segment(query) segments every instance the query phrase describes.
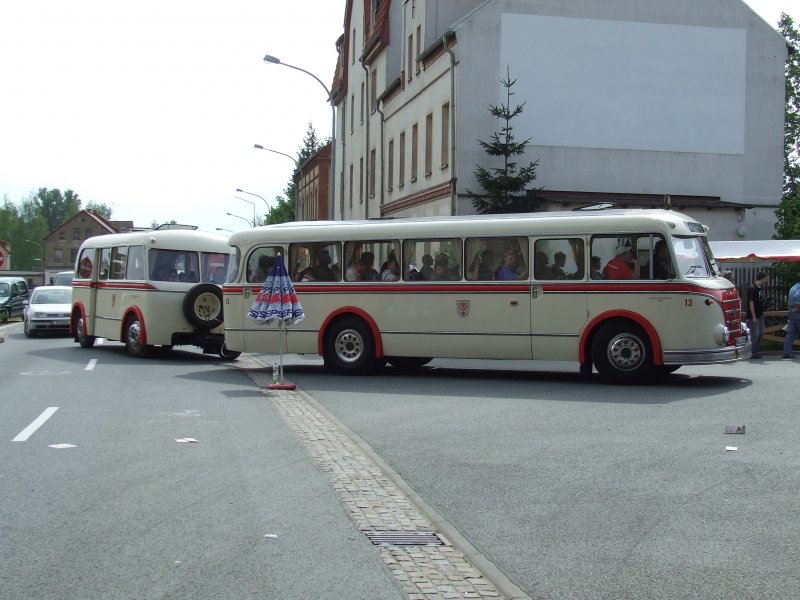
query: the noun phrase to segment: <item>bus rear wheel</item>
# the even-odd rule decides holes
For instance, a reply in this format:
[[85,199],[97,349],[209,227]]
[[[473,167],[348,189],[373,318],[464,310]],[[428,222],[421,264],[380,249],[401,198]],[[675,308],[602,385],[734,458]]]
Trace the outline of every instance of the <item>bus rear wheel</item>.
[[346,317],[333,324],[326,337],[325,350],[325,365],[342,374],[359,375],[368,373],[372,370],[376,362],[375,353],[375,342],[371,330],[363,320],[353,317]]
[[93,348],[95,341],[95,336],[85,335],[84,317],[80,316],[76,318],[74,325],[75,331],[75,338],[76,340],[82,348]]
[[637,383],[653,371],[652,353],[648,339],[644,331],[636,324],[624,322],[611,322],[602,326],[595,336],[592,345],[592,359],[599,374],[607,381],[614,383]]
[[127,320],[125,326],[125,338],[124,338],[126,349],[129,355],[138,358],[146,357],[150,351],[150,346],[146,344],[142,343],[142,327],[138,318],[134,316],[130,316]]
[[419,368],[429,363],[433,359],[429,357],[389,357],[388,362],[394,367],[398,369],[414,369]]
[[224,342],[219,351],[219,356],[223,359],[228,361],[232,361],[237,359],[242,353],[237,351],[232,351],[228,349]]

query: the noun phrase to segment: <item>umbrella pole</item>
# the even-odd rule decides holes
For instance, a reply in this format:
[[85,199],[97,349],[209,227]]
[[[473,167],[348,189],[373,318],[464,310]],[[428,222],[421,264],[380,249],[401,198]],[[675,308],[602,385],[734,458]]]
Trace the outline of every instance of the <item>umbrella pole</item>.
[[292,383],[284,383],[283,370],[283,359],[282,352],[284,335],[286,335],[285,327],[285,323],[281,321],[278,326],[279,328],[279,382],[268,385],[268,389],[279,390],[296,390],[296,385]]

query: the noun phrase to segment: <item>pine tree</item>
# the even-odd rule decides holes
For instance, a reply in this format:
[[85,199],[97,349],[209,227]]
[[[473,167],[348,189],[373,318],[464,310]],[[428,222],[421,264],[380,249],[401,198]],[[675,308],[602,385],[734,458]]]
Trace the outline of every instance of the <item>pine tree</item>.
[[527,195],[528,184],[536,179],[537,160],[519,169],[515,158],[524,154],[532,138],[516,142],[510,121],[523,112],[525,103],[511,108],[512,89],[517,79],[511,80],[509,69],[507,67],[507,77],[500,82],[506,90],[507,103],[499,106],[490,105],[488,109],[491,115],[499,120],[499,130],[493,134],[490,141],[477,141],[489,156],[503,158],[503,166],[487,169],[478,165],[474,172],[476,180],[483,190],[483,194],[474,193],[468,189],[465,191],[479,214],[489,214],[531,212],[535,210],[540,201],[538,197]]

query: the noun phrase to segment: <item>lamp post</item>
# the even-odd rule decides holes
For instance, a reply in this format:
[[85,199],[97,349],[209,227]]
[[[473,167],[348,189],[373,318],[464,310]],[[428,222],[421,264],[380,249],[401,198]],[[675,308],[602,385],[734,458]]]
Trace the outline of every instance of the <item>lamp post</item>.
[[281,65],[304,73],[310,76],[320,84],[328,95],[328,100],[331,105],[332,114],[331,127],[331,155],[329,185],[329,204],[328,211],[330,220],[333,220],[335,212],[334,210],[335,186],[336,138],[335,134],[336,110],[331,91],[316,75],[306,70],[283,62],[279,59],[270,55],[265,55],[263,60],[267,63]]
[[253,220],[252,224],[254,227],[258,225],[255,203],[249,200],[242,198],[238,196],[234,196],[235,198],[246,202],[252,205],[253,209]]
[[244,190],[240,188],[236,188],[235,192],[251,195],[260,198],[265,204],[268,210],[270,209],[270,208],[269,204],[265,198],[257,194]]
[[28,239],[24,239],[25,242],[35,245],[38,247],[42,255],[42,259],[41,257],[34,260],[41,261],[42,273],[43,278],[42,281],[42,285],[47,285],[46,279],[45,262],[45,258],[43,246],[39,243]]
[[[268,148],[264,147],[259,144],[254,144],[255,149],[263,150],[283,156],[289,159],[296,167],[299,173],[299,178],[302,182],[303,176],[303,172],[301,167],[297,165],[297,160],[290,155],[286,153]],[[295,216],[295,220],[300,220],[299,187],[296,186],[296,195]]]
[[229,212],[227,212],[226,215],[229,216],[233,217],[238,218],[244,221],[250,226],[252,227],[252,225],[249,220],[241,216],[233,214]]

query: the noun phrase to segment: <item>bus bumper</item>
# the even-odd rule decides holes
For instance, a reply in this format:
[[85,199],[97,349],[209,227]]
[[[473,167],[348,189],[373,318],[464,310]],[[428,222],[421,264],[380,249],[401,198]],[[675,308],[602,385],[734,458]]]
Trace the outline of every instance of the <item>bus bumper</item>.
[[669,351],[665,350],[663,353],[663,365],[690,365],[713,364],[728,363],[750,358],[752,354],[752,344],[748,338],[743,344],[736,346],[726,346],[722,348],[703,350],[679,350]]

